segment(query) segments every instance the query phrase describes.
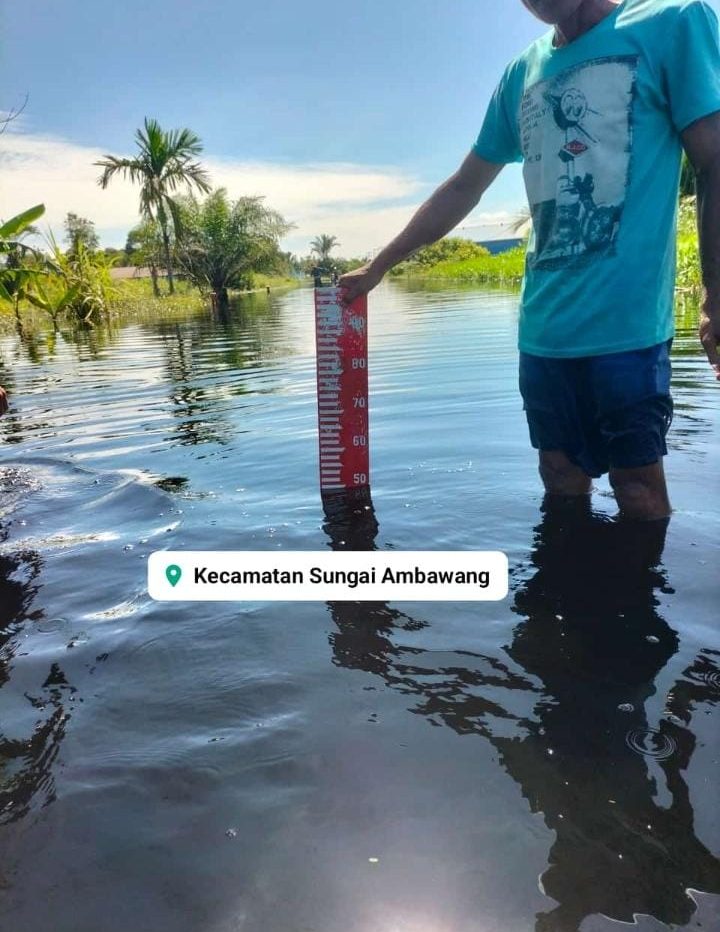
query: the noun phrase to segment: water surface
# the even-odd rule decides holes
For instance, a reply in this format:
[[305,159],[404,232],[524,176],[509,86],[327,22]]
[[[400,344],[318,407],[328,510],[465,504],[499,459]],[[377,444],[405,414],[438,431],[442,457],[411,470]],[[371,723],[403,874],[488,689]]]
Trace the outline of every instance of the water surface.
[[[1,379],[12,389],[12,413],[0,425],[0,930],[65,932],[607,932],[617,929],[720,929],[720,809],[718,801],[720,652],[717,616],[720,498],[718,389],[690,331],[680,330],[673,351],[676,410],[666,465],[675,512],[668,530],[617,526],[607,482],[599,481],[592,509],[545,509],[516,384],[516,295],[478,290],[385,287],[372,294],[370,308],[372,500],[321,502],[318,491],[312,292],[244,298],[224,320],[208,314],[157,322],[139,320],[92,332],[41,333],[22,344],[9,336],[0,342]],[[503,549],[511,561],[511,593],[502,603],[152,603],[145,594],[145,560],[153,549]]]

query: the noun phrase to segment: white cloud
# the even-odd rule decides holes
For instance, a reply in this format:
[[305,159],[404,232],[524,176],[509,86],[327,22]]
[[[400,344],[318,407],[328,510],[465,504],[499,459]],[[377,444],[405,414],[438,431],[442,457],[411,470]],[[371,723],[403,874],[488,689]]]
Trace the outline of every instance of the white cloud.
[[[203,160],[215,186],[225,186],[232,197],[243,195],[264,195],[267,203],[297,225],[283,245],[299,254],[307,252],[310,239],[320,233],[329,233],[339,238],[343,255],[361,255],[380,246],[401,229],[430,188],[415,176],[394,168],[328,163],[297,165],[237,161],[206,156]],[[101,148],[79,145],[65,139],[24,131],[15,123],[0,137],[0,204],[4,220],[40,201],[46,204],[46,213],[41,224],[49,225],[59,238],[66,213],[71,211],[93,220],[104,244],[123,245],[127,230],[137,222],[137,188],[119,178],[103,191],[97,184],[99,169],[92,164],[106,154]],[[475,214],[464,224],[481,223],[502,235],[499,223],[508,221],[508,213]]]
[[[284,247],[299,254],[308,253],[310,240],[320,233],[329,233],[339,238],[343,255],[364,254],[393,234],[412,213],[417,205],[417,195],[424,186],[415,178],[394,169],[330,163],[292,166],[250,163],[240,164],[208,158],[206,163],[215,183],[226,187],[231,194],[265,195],[266,204],[278,210],[297,226],[284,240]],[[397,204],[415,196],[414,205]]]
[[59,233],[65,215],[69,210],[94,220],[100,231],[128,227],[137,221],[137,196],[129,183],[118,181],[109,192],[102,192],[96,182],[99,170],[91,164],[104,155],[100,149],[76,145],[62,139],[8,130],[0,139],[0,202],[4,219],[39,202],[46,203],[46,213],[42,222],[48,223]]
[[237,163],[209,158],[204,161],[216,184],[227,187],[230,192],[266,195],[268,202],[288,216],[339,206],[403,199],[417,193],[421,185],[418,180],[391,168],[373,168],[347,164],[324,163],[307,165],[291,166],[251,163]]

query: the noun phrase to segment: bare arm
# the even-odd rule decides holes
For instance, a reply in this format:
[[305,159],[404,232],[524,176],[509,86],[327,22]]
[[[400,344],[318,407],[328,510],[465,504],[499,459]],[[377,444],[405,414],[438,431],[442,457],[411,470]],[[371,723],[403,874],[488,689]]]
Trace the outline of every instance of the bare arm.
[[709,361],[716,373],[716,378],[720,381],[720,354],[717,349],[720,344],[720,111],[690,125],[682,134],[683,145],[697,175],[697,215],[703,290],[699,335]]
[[345,299],[349,302],[359,295],[368,292],[378,284],[389,269],[423,246],[431,244],[446,235],[477,205],[483,194],[502,169],[504,165],[487,162],[471,151],[456,172],[444,182],[418,210],[403,231],[384,248],[368,265],[343,275],[340,280],[340,286],[344,289]]
[[0,385],[0,416],[8,411],[8,404],[7,395],[5,389]]

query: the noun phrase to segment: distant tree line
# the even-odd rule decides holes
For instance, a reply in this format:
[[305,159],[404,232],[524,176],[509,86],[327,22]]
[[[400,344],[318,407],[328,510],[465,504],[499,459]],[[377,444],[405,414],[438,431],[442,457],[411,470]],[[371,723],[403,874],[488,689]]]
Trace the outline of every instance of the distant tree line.
[[125,177],[139,187],[140,223],[129,232],[125,249],[101,249],[93,221],[69,212],[64,222],[65,250],[49,232],[44,250],[29,244],[28,238],[38,233],[34,224],[45,212],[44,204],[36,205],[0,225],[0,306],[9,304],[15,315],[18,330],[22,332],[21,308],[27,304],[48,312],[56,326],[61,314],[70,312],[86,323],[107,312],[116,294],[109,270],[120,263],[140,264],[150,269],[155,296],[160,296],[159,271],[164,270],[169,295],[175,293],[175,275],[182,275],[218,305],[227,305],[230,289],[249,287],[254,271],[286,274],[300,265],[294,257],[279,250],[279,240],[293,227],[278,213],[265,206],[261,197],[241,197],[232,201],[224,188],[212,189],[207,172],[197,158],[203,150],[198,136],[188,129],[164,131],[157,121],[147,118],[135,135],[136,152],[133,157],[106,155],[95,164],[103,170],[97,181],[105,189],[115,177]]
[[[43,250],[28,244],[28,238],[37,232],[34,224],[45,212],[41,203],[0,224],[0,304],[12,307],[19,331],[22,327],[21,308],[27,303],[48,313],[56,326],[61,314],[71,313],[86,323],[107,311],[114,296],[110,268],[121,263],[149,268],[155,296],[162,295],[159,280],[164,270],[169,295],[174,293],[177,274],[185,278],[220,306],[228,304],[230,290],[250,288],[253,273],[312,274],[321,268],[338,275],[365,262],[364,258],[343,259],[332,254],[341,245],[333,234],[319,234],[311,243],[311,255],[301,259],[280,250],[279,241],[294,226],[265,204],[262,197],[240,197],[232,201],[224,187],[213,190],[207,172],[198,159],[204,148],[198,136],[187,128],[164,131],[156,120],[147,118],[135,135],[136,151],[133,157],[106,155],[95,164],[102,170],[97,182],[106,189],[115,177],[124,177],[139,187],[140,222],[128,234],[124,249],[101,249],[93,221],[70,212],[64,221],[66,249],[62,249],[50,232]],[[396,271],[403,272],[430,268],[442,262],[481,261],[486,251],[464,240],[447,238],[415,254]],[[680,183],[681,200],[695,195],[695,172],[684,155]],[[683,229],[685,251],[690,255],[694,234]]]

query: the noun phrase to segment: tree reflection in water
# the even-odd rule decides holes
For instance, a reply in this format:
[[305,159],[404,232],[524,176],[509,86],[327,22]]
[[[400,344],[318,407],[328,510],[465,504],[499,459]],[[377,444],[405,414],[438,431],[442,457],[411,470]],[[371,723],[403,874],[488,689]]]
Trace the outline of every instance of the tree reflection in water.
[[[585,917],[596,914],[632,923],[635,914],[647,914],[667,923],[687,924],[696,908],[687,889],[720,894],[720,862],[695,835],[693,810],[685,777],[696,743],[691,727],[696,704],[718,702],[720,679],[716,652],[704,650],[677,680],[658,728],[649,727],[644,704],[656,692],[655,679],[678,649],[678,636],[659,614],[656,591],[670,591],[661,561],[668,522],[619,523],[593,513],[587,500],[568,502],[546,499],[535,535],[531,573],[516,587],[512,609],[520,618],[504,658],[456,650],[451,663],[438,668],[437,653],[399,646],[392,636],[396,630],[414,630],[426,626],[385,603],[328,602],[336,630],[330,638],[335,664],[372,673],[415,701],[409,709],[461,734],[476,733],[491,742],[504,769],[520,787],[531,812],[539,812],[556,835],[541,882],[545,893],[557,902],[557,907],[536,917],[536,932],[577,932]],[[335,550],[377,550],[378,524],[368,491],[324,495],[325,530]],[[502,697],[506,689],[525,693],[525,715],[510,711]],[[667,800],[661,804],[658,789],[666,789]]]
[[[15,821],[28,814],[33,807],[47,805],[56,797],[53,767],[70,715],[65,706],[65,696],[74,692],[57,663],[53,663],[37,697],[25,692],[24,697],[39,713],[34,729],[26,738],[9,737],[3,728],[0,732],[0,824]],[[18,552],[7,554],[0,552],[0,689],[8,683],[23,632],[27,624],[42,622],[45,613],[32,609],[39,586],[42,563],[41,555],[32,549]],[[4,501],[3,517],[11,512],[13,500],[22,496],[29,487],[24,472],[11,468],[0,470],[0,495]],[[0,523],[0,546],[8,539],[7,522]]]

